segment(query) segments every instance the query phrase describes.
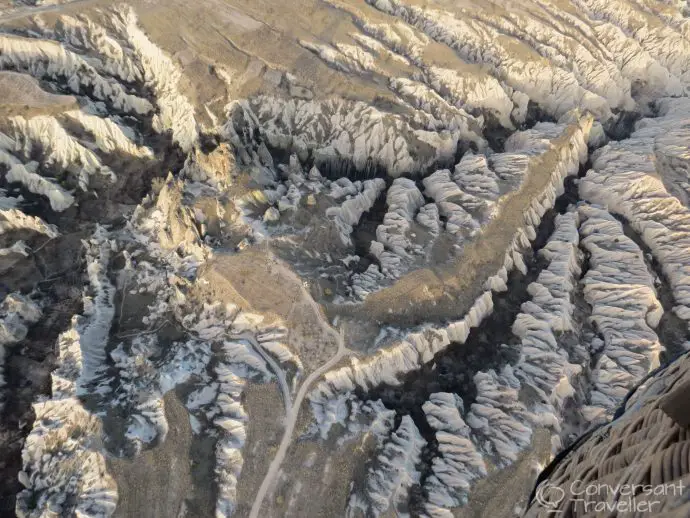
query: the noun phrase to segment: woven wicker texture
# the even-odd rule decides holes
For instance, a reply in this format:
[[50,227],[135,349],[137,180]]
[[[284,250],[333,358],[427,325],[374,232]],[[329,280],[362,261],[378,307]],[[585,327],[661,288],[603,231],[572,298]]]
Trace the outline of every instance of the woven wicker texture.
[[557,458],[542,474],[542,480],[524,516],[528,518],[545,517],[645,517],[690,518],[690,387],[690,354],[685,354],[665,368],[652,375],[630,395],[614,420],[609,424],[586,434],[567,452]]

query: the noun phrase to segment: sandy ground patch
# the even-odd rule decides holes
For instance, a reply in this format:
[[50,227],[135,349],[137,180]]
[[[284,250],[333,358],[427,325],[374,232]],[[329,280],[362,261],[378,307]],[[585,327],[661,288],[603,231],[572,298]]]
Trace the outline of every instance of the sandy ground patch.
[[275,384],[258,385],[253,383],[248,383],[245,389],[244,396],[245,408],[250,417],[247,426],[247,438],[243,451],[244,463],[241,476],[238,481],[238,505],[235,517],[248,516],[257,490],[279,445],[283,433],[284,411],[280,395]]
[[[164,398],[166,417],[169,424],[168,436],[163,443],[134,459],[108,458],[108,471],[116,481],[118,487],[119,499],[115,517],[130,518],[138,517],[205,518],[213,515],[215,504],[214,488],[209,475],[213,472],[215,457],[208,444],[201,444],[201,440],[193,436],[188,413],[175,393],[170,391]],[[204,481],[205,485],[198,485],[198,481]]]
[[298,354],[305,367],[307,373],[327,361],[337,351],[337,345],[332,336],[332,331],[319,306],[305,289],[300,280],[284,263],[265,250],[251,250],[241,254],[231,255],[218,254],[211,262],[204,267],[199,277],[199,283],[209,300],[213,300],[232,303],[247,311],[259,313],[265,317],[264,323],[286,324],[289,332],[287,345]]
[[0,116],[21,115],[27,117],[38,115],[47,115],[60,113],[67,110],[78,108],[75,97],[64,95],[56,95],[43,90],[36,79],[28,75],[10,71],[0,71],[0,92],[2,92],[2,102],[0,106]]

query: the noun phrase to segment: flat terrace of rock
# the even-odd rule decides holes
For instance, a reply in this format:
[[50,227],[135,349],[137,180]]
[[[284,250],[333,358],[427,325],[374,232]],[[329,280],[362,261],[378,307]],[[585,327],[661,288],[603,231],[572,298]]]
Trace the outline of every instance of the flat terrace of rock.
[[202,268],[197,284],[200,290],[200,296],[207,296],[211,300],[234,304],[243,310],[264,316],[263,323],[267,325],[286,326],[289,330],[287,345],[298,354],[308,372],[322,364],[335,354],[337,347],[329,323],[324,320],[324,316],[320,307],[307,292],[299,278],[281,261],[266,250],[246,250],[241,254],[232,255],[218,254]]
[[60,113],[67,110],[78,108],[76,100],[73,96],[53,94],[42,89],[37,80],[28,75],[10,71],[0,71],[0,91],[4,97],[0,106],[0,116],[8,116],[19,115],[27,117],[38,115],[50,115]]

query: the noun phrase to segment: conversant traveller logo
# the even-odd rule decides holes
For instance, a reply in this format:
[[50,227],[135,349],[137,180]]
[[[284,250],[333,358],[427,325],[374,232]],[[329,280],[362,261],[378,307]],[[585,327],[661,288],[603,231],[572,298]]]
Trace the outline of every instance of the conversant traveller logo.
[[567,509],[578,514],[601,513],[629,514],[634,515],[648,513],[654,515],[661,510],[664,502],[669,498],[679,497],[686,494],[687,486],[681,481],[655,485],[645,484],[620,484],[614,485],[577,480],[561,485],[554,485],[547,482],[540,484],[535,493],[535,501],[538,506],[546,511],[548,515],[558,515]]
[[563,512],[558,509],[562,501],[565,499],[566,491],[561,487],[544,482],[538,486],[535,496],[535,500],[539,506],[554,513],[558,513]]

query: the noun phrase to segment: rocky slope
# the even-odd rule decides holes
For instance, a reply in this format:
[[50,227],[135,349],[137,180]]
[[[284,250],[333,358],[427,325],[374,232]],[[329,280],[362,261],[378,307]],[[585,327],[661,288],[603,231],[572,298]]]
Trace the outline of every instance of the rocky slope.
[[[207,8],[173,1],[165,8],[147,5],[17,6],[0,14],[0,83],[8,93],[0,105],[0,493],[2,513],[24,517],[149,515],[162,516],[507,516],[519,513],[538,468],[591,424],[606,423],[627,392],[657,366],[690,347],[688,100],[690,49],[685,12],[680,5],[656,2],[522,1],[513,4],[433,1],[423,8],[405,0],[305,1],[271,7],[217,2],[217,17],[194,29],[193,13]],[[165,38],[166,15],[180,18],[179,42]],[[329,32],[304,22],[306,15],[338,20]],[[283,41],[284,67],[272,63]]]

